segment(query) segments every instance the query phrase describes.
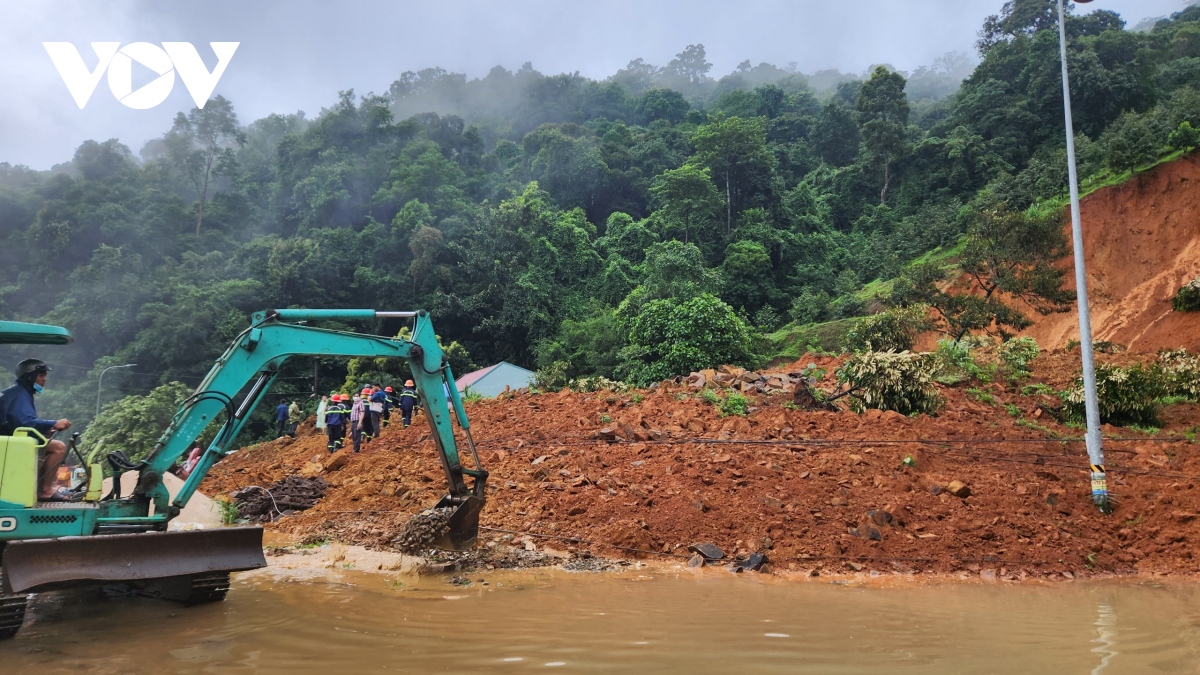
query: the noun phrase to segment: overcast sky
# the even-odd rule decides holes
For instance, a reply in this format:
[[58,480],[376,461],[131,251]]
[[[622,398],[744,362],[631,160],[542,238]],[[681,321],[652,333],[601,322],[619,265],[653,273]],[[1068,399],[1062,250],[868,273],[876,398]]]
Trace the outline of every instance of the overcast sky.
[[[832,68],[854,73],[884,61],[906,71],[927,64],[948,51],[973,52],[973,42],[985,16],[998,12],[1003,0],[687,0],[456,0],[428,1],[179,0],[172,2],[0,1],[0,160],[41,169],[69,160],[82,140],[118,138],[137,153],[145,142],[166,132],[175,113],[194,106],[179,78],[167,100],[151,110],[130,110],[117,101],[102,79],[85,109],[78,109],[41,43],[48,40],[74,42],[90,69],[97,62],[88,42],[192,42],[211,69],[216,62],[208,41],[241,42],[215,92],[232,100],[243,124],[273,112],[305,111],[311,117],[335,101],[338,89],[383,93],[403,71],[439,66],[477,78],[497,64],[514,71],[528,60],[542,73],[578,72],[593,78],[605,78],[636,57],[663,66],[688,44],[704,43],[716,77],[726,74],[746,59],[785,66],[793,61],[803,73]],[[1166,15],[1184,8],[1184,0],[1099,0],[1087,7],[1117,10],[1131,25],[1146,17]]]

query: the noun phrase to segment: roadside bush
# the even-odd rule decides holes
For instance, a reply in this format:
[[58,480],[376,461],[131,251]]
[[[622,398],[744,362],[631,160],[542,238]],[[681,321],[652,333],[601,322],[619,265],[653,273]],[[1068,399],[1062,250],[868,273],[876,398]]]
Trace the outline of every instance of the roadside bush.
[[565,361],[556,361],[536,370],[531,384],[533,388],[547,392],[560,391],[568,384],[567,373],[569,363]]
[[791,319],[800,325],[823,322],[828,318],[830,310],[830,297],[824,290],[813,293],[806,288],[800,295],[793,300],[789,313]]
[[891,351],[874,352],[867,351],[853,354],[837,372],[839,382],[850,387],[850,404],[855,413],[869,409],[892,410],[905,415],[936,412],[944,402],[938,391],[934,378],[936,363],[933,354]]
[[742,416],[746,416],[749,404],[749,399],[740,393],[734,391],[730,391],[722,402],[718,406],[720,416],[725,417],[733,415]]
[[1131,171],[1157,160],[1162,147],[1161,132],[1149,116],[1126,111],[1103,133],[1101,140],[1105,147],[1105,160],[1109,167],[1118,172]]
[[1030,376],[1027,365],[1041,353],[1035,339],[1029,337],[1007,339],[999,348],[998,355],[1007,375],[1012,378],[1022,378]]
[[1161,375],[1162,397],[1178,397],[1194,401],[1200,400],[1200,358],[1184,349],[1160,351],[1157,367]]
[[[1101,422],[1118,426],[1141,425],[1157,425],[1157,399],[1163,395],[1159,369],[1135,364],[1126,368],[1100,363],[1096,368],[1097,393]],[[1073,386],[1064,394],[1064,410],[1067,420],[1078,423],[1086,422],[1085,399],[1082,378],[1077,378]]]
[[844,348],[848,351],[904,351],[912,349],[918,336],[932,327],[928,318],[929,306],[924,304],[916,304],[911,306],[892,308],[865,318],[858,322],[844,337]]
[[1168,140],[1168,144],[1174,149],[1188,151],[1193,149],[1200,145],[1200,130],[1193,127],[1190,122],[1185,120],[1171,133]]
[[1177,293],[1172,302],[1173,311],[1186,312],[1196,311],[1200,310],[1200,277],[1183,286]]

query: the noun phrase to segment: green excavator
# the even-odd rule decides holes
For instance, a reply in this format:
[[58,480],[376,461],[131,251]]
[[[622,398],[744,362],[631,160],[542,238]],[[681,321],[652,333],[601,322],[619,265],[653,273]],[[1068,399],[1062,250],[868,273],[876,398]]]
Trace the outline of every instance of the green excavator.
[[[168,523],[181,512],[213,464],[234,448],[233,443],[276,379],[284,362],[294,356],[400,358],[408,362],[450,488],[435,506],[449,516],[435,546],[462,551],[475,545],[488,474],[480,463],[453,376],[426,311],[382,312],[373,310],[287,309],[259,312],[213,366],[194,393],[185,400],[147,458],[133,462],[118,448],[105,456],[112,478],[112,490],[103,495],[103,465],[90,463],[79,501],[37,502],[39,450],[47,442],[35,429],[19,428],[10,436],[0,436],[0,638],[12,637],[22,627],[29,594],[89,585],[126,585],[137,592],[192,604],[224,600],[231,572],[265,567],[261,527],[236,527],[168,532]],[[358,322],[378,319],[408,319],[414,322],[410,339],[404,340],[309,326],[305,322],[325,321]],[[0,321],[0,344],[68,344],[72,336],[60,327]],[[214,421],[220,428],[173,499],[162,478]],[[472,455],[474,469],[462,466],[451,421],[451,407]],[[136,486],[129,495],[121,495],[122,473],[137,472]]]

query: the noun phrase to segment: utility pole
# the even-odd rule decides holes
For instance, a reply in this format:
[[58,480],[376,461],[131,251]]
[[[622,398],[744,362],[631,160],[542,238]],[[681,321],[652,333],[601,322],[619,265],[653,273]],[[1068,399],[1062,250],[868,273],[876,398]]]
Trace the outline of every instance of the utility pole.
[[138,364],[128,364],[108,367],[103,369],[98,379],[97,397],[96,404],[96,411],[95,415],[97,419],[100,411],[101,391],[102,383],[104,374],[110,370],[114,369],[134,367]]
[[[1086,430],[1085,439],[1091,471],[1091,488],[1093,501],[1103,514],[1111,512],[1106,480],[1096,385],[1093,344],[1088,297],[1081,220],[1067,57],[1064,0],[1058,0],[1060,49],[1070,194],[1070,203],[1075,275],[1086,415]],[[1077,0],[1084,3],[1092,0]]]

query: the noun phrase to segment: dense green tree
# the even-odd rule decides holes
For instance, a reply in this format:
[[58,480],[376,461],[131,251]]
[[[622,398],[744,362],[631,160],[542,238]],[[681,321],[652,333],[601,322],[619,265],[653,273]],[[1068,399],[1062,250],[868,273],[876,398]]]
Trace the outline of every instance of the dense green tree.
[[756,361],[750,347],[751,331],[729,306],[713,295],[706,293],[682,302],[663,299],[650,301],[643,306],[630,325],[629,347],[623,352],[624,362],[621,371],[630,381],[643,386],[673,376],[728,363],[753,367]]
[[726,209],[726,233],[732,230],[733,212],[747,205],[755,194],[764,192],[768,189],[770,176],[777,163],[776,157],[767,150],[763,121],[760,117],[748,120],[732,117],[699,128],[693,138],[697,161],[708,168],[724,193]]
[[721,297],[733,307],[743,308],[751,314],[758,311],[772,299],[774,288],[771,276],[771,261],[767,251],[762,244],[750,241],[736,241],[727,248],[721,270],[724,281]]
[[[100,463],[103,456],[112,451],[121,450],[135,463],[147,457],[164,431],[171,422],[179,405],[192,393],[192,388],[178,382],[170,382],[154,389],[144,396],[129,396],[116,403],[105,406],[102,416],[86,430],[80,441],[79,451],[90,461]],[[210,432],[204,440],[212,440]]]
[[906,82],[902,75],[881,66],[875,70],[871,77],[862,87],[856,105],[860,118],[860,125],[865,146],[873,154],[875,163],[882,167],[883,185],[880,195],[880,203],[885,205],[890,183],[890,165],[905,152],[907,139],[906,127],[910,110],[904,89]]
[[840,167],[852,163],[857,157],[861,140],[858,125],[853,111],[834,102],[830,102],[823,107],[820,115],[813,126],[811,134],[811,140],[819,156],[827,163]]
[[655,179],[650,189],[653,199],[669,222],[682,224],[685,244],[689,242],[692,231],[705,229],[706,225],[716,220],[721,204],[721,199],[713,183],[709,169],[688,164],[678,169],[664,171]]
[[1032,323],[1027,316],[1010,302],[1018,299],[1042,314],[1064,311],[1070,307],[1073,294],[1062,289],[1062,271],[1052,264],[1064,253],[1065,243],[1059,214],[1032,216],[1010,210],[1005,202],[990,199],[988,193],[972,208],[966,248],[956,268],[971,281],[967,288],[950,286],[944,283],[948,271],[933,263],[917,265],[907,270],[893,291],[893,299],[902,304],[920,302],[930,305],[944,321],[946,331],[957,341],[972,331],[994,332],[1005,338]]

